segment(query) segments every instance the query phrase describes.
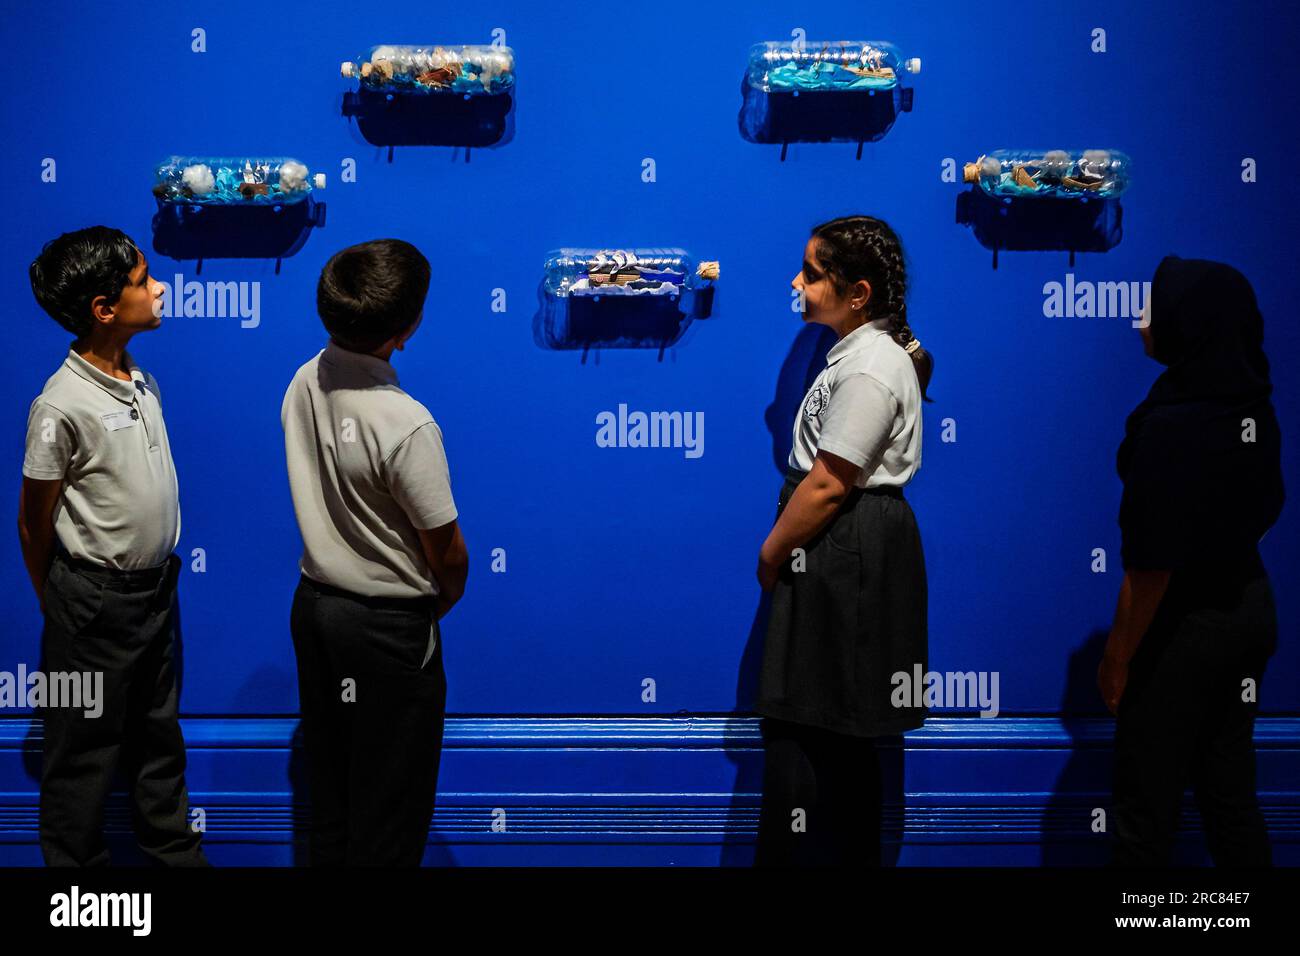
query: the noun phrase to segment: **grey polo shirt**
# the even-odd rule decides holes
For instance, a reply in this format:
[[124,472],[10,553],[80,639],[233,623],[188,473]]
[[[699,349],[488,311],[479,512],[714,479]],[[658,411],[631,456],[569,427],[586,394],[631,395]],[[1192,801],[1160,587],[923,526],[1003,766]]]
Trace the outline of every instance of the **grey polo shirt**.
[[810,471],[818,451],[826,451],[860,466],[857,487],[905,486],[921,465],[922,418],[920,386],[912,359],[886,331],[886,319],[864,324],[841,339],[827,354],[827,364],[811,385],[795,422],[788,466],[804,472]]
[[53,521],[58,540],[73,557],[122,570],[153,568],[165,562],[179,541],[180,515],[177,480],[155,379],[137,366],[128,352],[123,358],[132,380],[119,380],[96,368],[70,349],[62,366],[48,380],[29,412],[23,473],[28,478],[64,481]]
[[400,388],[394,367],[383,359],[346,350],[332,343],[298,370],[286,391],[281,413],[291,494],[304,547],[300,571],[313,580],[371,597],[417,597],[437,594],[437,582],[423,555],[417,530],[444,526],[457,518],[440,429],[427,409]]

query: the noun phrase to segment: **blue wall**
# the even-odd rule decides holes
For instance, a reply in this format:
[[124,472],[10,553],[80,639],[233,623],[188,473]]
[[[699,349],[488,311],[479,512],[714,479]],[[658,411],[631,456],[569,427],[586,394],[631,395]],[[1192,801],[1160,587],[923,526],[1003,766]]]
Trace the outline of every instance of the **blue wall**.
[[[1004,715],[1098,715],[1091,678],[1120,580],[1114,455],[1126,416],[1156,374],[1127,318],[1045,318],[1044,282],[1147,280],[1167,252],[1234,262],[1254,281],[1265,318],[1289,484],[1300,489],[1300,389],[1287,360],[1297,355],[1292,235],[1300,129],[1292,89],[1294,6],[1106,2],[1015,13],[964,3],[862,3],[707,5],[667,2],[615,12],[549,6],[433,8],[405,0],[372,6],[327,0],[301,8],[193,9],[153,0],[100,12],[58,0],[24,7],[3,22],[9,77],[0,165],[9,227],[0,234],[0,279],[14,341],[0,351],[1,465],[16,500],[27,406],[62,358],[67,336],[34,306],[25,269],[45,238],[98,221],[125,229],[150,253],[151,166],[167,154],[288,154],[329,175],[327,222],[277,274],[269,261],[206,261],[200,279],[261,281],[261,324],[247,329],[231,318],[172,318],[132,350],[160,382],[182,488],[182,555],[204,548],[207,572],[183,575],[185,713],[195,718],[294,715],[296,686],[287,622],[300,545],[284,475],[278,409],[288,379],[324,342],[313,306],[317,273],[332,251],[361,240],[392,235],[417,243],[435,265],[424,326],[395,364],[405,387],[428,405],[442,426],[473,568],[466,598],[444,625],[450,712],[461,715],[658,717],[746,712],[757,659],[755,557],[772,517],[796,394],[825,345],[790,312],[789,286],[811,224],[850,210],[882,215],[900,231],[912,267],[911,325],[938,362],[925,421],[924,467],[908,492],[924,536],[931,586],[931,667],[998,672]],[[738,88],[750,43],[787,37],[798,26],[811,38],[885,38],[923,59],[913,110],[856,162],[852,145],[792,145],[783,164],[777,147],[744,143],[737,130]],[[514,139],[497,150],[398,149],[392,163],[341,119],[339,64],[378,42],[488,42],[498,26],[516,53],[519,77]],[[723,264],[716,313],[660,359],[651,351],[545,352],[530,331],[545,252],[559,246],[679,245]],[[960,164],[996,147],[1119,147],[1135,159],[1121,245],[1105,255],[1005,253],[998,267],[953,216],[960,185],[941,180],[945,158]],[[1263,546],[1277,592],[1282,639],[1262,689],[1266,714],[1300,713],[1300,676],[1297,509],[1289,506]],[[704,412],[706,453],[597,448],[595,415],[618,408]],[[40,620],[13,534],[0,536],[0,670],[37,664]],[[261,777],[195,784],[210,794],[288,791],[287,743]],[[979,770],[940,760],[933,779],[905,790],[982,792]],[[34,800],[30,761],[0,761],[0,795],[14,807]],[[1291,741],[1266,786],[1289,806],[1300,774],[1286,722],[1278,734]],[[542,761],[523,770],[532,791],[563,790],[560,764]],[[155,278],[194,277],[194,265],[150,256]],[[1104,792],[1106,781],[1084,774],[1071,792]],[[624,772],[617,746],[602,763],[612,781]],[[506,549],[507,573],[489,571],[490,549]],[[1258,183],[1241,182],[1242,158],[1258,160]],[[190,52],[192,28],[207,30],[207,53]],[[1107,53],[1090,52],[1092,28],[1107,30]],[[1108,573],[1092,573],[1092,549],[1107,550]],[[356,183],[340,183],[341,163],[356,159]],[[57,182],[41,182],[44,158],[57,160]],[[507,312],[490,310],[495,288],[507,290]],[[642,702],[642,679],[656,680],[657,701]],[[641,181],[644,158],[656,160],[657,182]],[[940,441],[944,418],[956,421],[956,442]]]

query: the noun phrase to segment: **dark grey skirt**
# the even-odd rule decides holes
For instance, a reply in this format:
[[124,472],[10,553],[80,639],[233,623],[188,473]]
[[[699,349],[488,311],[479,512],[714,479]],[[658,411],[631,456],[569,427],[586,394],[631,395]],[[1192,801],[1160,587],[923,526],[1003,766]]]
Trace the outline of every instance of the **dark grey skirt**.
[[[896,702],[894,674],[904,672],[911,678],[918,664],[923,675],[928,665],[926,574],[920,536],[912,510],[898,488],[855,489],[826,528],[804,546],[803,570],[795,570],[796,557],[786,564],[773,591],[755,711],[762,715],[857,736],[889,736],[920,727],[928,713],[909,696]],[[780,495],[777,514],[784,508],[804,474],[791,469]]]

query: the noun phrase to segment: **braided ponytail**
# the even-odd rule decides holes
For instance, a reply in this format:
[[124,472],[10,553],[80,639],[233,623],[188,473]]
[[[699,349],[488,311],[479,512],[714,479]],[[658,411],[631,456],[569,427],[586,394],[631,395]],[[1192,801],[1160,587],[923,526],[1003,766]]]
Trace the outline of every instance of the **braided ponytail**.
[[867,311],[873,319],[887,319],[887,331],[898,345],[908,351],[913,361],[923,398],[929,402],[926,392],[933,370],[933,356],[921,346],[908,323],[906,309],[907,276],[901,243],[889,225],[882,220],[866,216],[856,215],[837,218],[814,227],[811,235],[817,239],[817,260],[830,277],[835,288],[843,295],[854,282],[866,280],[872,289]]

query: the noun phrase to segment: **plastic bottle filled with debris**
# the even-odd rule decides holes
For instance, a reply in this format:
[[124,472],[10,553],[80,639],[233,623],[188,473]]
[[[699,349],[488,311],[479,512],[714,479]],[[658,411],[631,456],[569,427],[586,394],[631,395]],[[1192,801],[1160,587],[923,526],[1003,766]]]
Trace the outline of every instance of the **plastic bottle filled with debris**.
[[764,92],[892,89],[897,86],[903,73],[919,74],[921,63],[919,58],[904,59],[892,44],[881,41],[768,41],[751,47],[748,64],[747,79],[750,86]]
[[271,158],[241,157],[227,158],[174,156],[155,168],[154,196],[165,202],[212,205],[287,204],[302,202],[311,192],[325,187],[325,174],[311,174],[307,166],[295,159],[285,157]]
[[355,61],[343,61],[340,71],[344,77],[357,79],[363,89],[386,92],[451,93],[467,95],[491,95],[507,92],[515,83],[514,55],[510,47],[489,45],[437,46],[407,45],[379,45]]
[[696,262],[687,252],[677,248],[647,249],[608,249],[567,248],[554,251],[548,256],[545,267],[544,288],[548,294],[558,297],[607,295],[630,296],[676,296],[708,286],[719,277],[719,264],[715,261]]
[[995,197],[1052,196],[1067,198],[1116,197],[1128,186],[1130,158],[1118,150],[1088,149],[1079,151],[1054,150],[1044,151],[997,150],[982,156],[976,162],[965,164],[963,177],[965,182],[978,184],[985,192]]

